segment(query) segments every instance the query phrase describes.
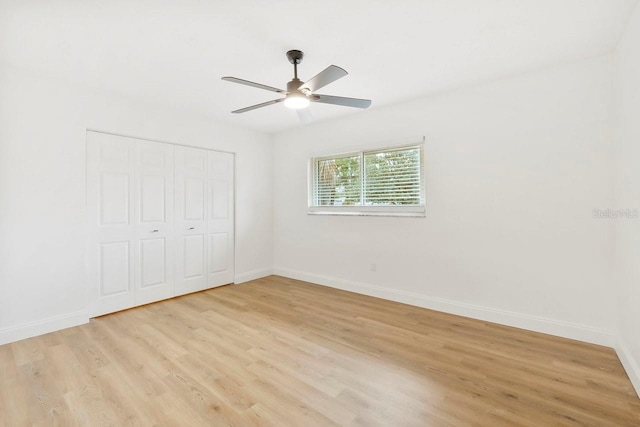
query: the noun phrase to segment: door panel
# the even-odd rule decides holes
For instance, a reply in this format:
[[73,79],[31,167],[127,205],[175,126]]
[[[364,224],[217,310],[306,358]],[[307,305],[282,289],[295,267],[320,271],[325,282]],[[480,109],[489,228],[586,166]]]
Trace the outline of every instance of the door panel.
[[100,172],[100,191],[99,196],[101,225],[105,225],[128,224],[129,220],[130,179],[127,173]]
[[140,241],[141,255],[141,281],[140,286],[143,288],[151,286],[162,285],[166,282],[167,259],[166,258],[166,239],[162,238],[144,239]]
[[184,265],[184,279],[199,278],[204,279],[206,274],[205,261],[205,248],[203,234],[198,234],[196,235],[192,235],[184,236],[184,255],[183,259]]
[[228,253],[227,249],[228,245],[228,233],[214,233],[210,235],[210,273],[218,273],[226,271],[228,268]]
[[89,287],[88,309],[91,317],[132,307],[134,299],[134,267],[133,263],[134,211],[134,148],[130,139],[93,132],[87,132],[87,212],[89,225],[86,244]]
[[131,161],[133,153],[130,144],[131,140],[129,138],[119,137],[93,132],[88,132],[88,137],[99,144],[97,148],[99,155],[98,161],[102,167],[109,169],[119,169],[131,164]]
[[100,243],[100,263],[99,267],[100,279],[100,297],[104,297],[120,293],[125,293],[131,291],[130,272],[131,268],[130,261],[130,241],[122,241],[120,242]]
[[175,146],[176,216],[176,294],[179,295],[207,289],[207,267],[206,262],[208,249],[205,243],[207,232],[207,224],[205,220],[205,210],[208,198],[207,189],[207,151],[202,149]]
[[163,175],[143,175],[141,178],[141,189],[140,193],[142,198],[141,203],[141,223],[165,223],[165,214],[167,207],[166,194],[167,196],[167,177]]
[[140,165],[144,168],[163,170],[167,167],[169,163],[172,163],[172,158],[167,157],[167,147],[173,147],[169,145],[155,142],[137,140]]
[[174,223],[173,208],[174,190],[173,186],[174,172],[174,145],[140,140],[135,140],[135,184],[136,188],[135,225],[135,253],[134,260],[136,267],[135,296],[135,304],[140,305],[175,296],[174,281]]
[[184,220],[196,220],[203,221],[204,219],[205,205],[205,177],[184,177],[184,195],[183,199],[184,209]]
[[213,180],[211,183],[211,196],[212,206],[211,210],[212,214],[211,219],[216,220],[229,220],[229,182],[225,180]]
[[234,203],[234,154],[210,151],[208,154],[209,211],[207,228],[209,233],[208,276],[208,286],[212,287],[232,283],[234,276],[234,213],[233,209]]

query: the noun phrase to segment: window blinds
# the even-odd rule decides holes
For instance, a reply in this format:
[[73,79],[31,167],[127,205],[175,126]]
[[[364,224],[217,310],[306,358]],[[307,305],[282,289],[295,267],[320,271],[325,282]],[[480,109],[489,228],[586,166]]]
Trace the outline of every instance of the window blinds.
[[339,156],[314,159],[314,170],[312,206],[417,206],[423,204],[422,195],[421,146],[413,146],[398,148],[363,152]]
[[391,205],[420,205],[421,199],[420,149],[415,147],[401,149],[371,152],[363,152],[364,164],[364,198],[363,205],[368,206]]

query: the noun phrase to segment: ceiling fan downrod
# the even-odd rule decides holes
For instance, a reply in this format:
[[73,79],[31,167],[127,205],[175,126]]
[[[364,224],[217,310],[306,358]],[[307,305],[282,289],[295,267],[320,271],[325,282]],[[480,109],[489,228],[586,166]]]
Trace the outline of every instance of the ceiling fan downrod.
[[300,64],[303,58],[304,54],[301,50],[289,50],[286,54],[289,61],[294,67],[294,79],[291,81],[299,82],[300,84],[293,88],[288,87],[287,90],[289,91],[299,89],[297,88],[303,84],[298,78],[297,69],[297,65]]

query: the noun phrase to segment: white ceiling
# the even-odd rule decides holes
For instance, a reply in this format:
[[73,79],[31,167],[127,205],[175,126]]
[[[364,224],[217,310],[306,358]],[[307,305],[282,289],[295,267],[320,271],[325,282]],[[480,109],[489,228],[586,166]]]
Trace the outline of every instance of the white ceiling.
[[[221,77],[230,75],[283,88],[294,72],[284,54],[288,49],[300,49],[306,53],[298,74],[305,81],[332,63],[346,69],[350,75],[318,91],[325,94],[372,99],[375,108],[482,80],[496,78],[549,64],[608,52],[614,48],[637,0],[295,0],[39,0],[0,0],[0,61],[45,72],[52,76],[111,91],[128,97],[210,117],[268,133],[300,126],[296,113],[280,104],[234,116],[229,111],[280,97],[275,93],[221,81]],[[316,121],[360,112],[347,107],[313,104],[310,108]]]

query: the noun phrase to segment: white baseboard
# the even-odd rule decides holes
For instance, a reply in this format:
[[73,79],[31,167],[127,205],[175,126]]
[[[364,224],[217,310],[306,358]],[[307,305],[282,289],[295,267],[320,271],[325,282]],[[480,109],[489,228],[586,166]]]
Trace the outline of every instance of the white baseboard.
[[629,349],[625,343],[619,336],[615,346],[615,350],[622,364],[625,369],[630,380],[635,389],[637,395],[640,397],[640,368],[633,357]]
[[273,271],[270,267],[265,269],[258,269],[243,273],[237,274],[235,275],[234,282],[236,284],[238,284],[265,277],[273,274]]
[[372,285],[326,276],[280,268],[274,268],[273,274],[353,292],[439,311],[528,330],[606,346],[613,347],[616,342],[616,337],[613,331],[535,316],[470,304]]
[[23,324],[0,329],[0,345],[1,345],[52,332],[83,324],[88,323],[89,317],[87,309],[79,311]]

